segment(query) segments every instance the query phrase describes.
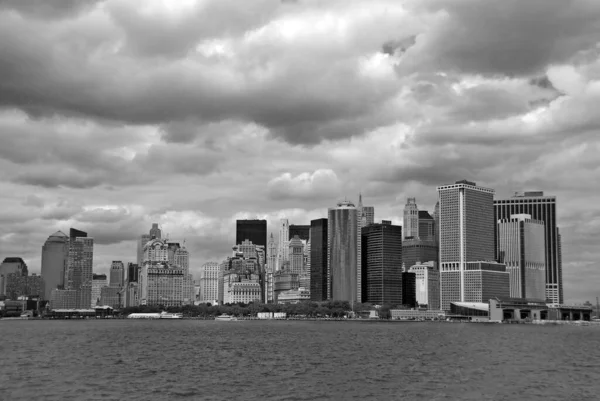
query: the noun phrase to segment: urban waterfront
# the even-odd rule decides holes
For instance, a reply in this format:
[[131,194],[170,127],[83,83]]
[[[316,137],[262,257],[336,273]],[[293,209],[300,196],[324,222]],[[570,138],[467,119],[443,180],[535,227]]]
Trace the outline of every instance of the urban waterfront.
[[600,327],[419,323],[394,324],[347,322],[259,321],[222,322],[190,320],[170,321],[79,320],[75,321],[1,321],[3,373],[0,377],[0,399],[13,400],[43,399],[48,400],[154,400],[177,399],[204,400],[252,400],[257,399],[296,400],[342,399],[505,400],[527,399],[532,400],[597,399],[600,376]]

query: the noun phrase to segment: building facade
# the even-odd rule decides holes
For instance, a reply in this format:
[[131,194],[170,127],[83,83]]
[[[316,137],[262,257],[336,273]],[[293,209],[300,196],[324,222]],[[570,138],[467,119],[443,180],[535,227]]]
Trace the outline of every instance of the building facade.
[[92,280],[91,305],[92,308],[98,305],[101,305],[101,289],[109,284],[106,274],[93,274]]
[[155,238],[148,242],[144,248],[143,264],[139,271],[138,281],[139,301],[140,305],[161,305],[165,307],[174,306],[180,306],[184,304],[187,295],[185,286],[186,274],[184,269],[168,262],[170,258],[174,259],[174,250],[169,241]]
[[52,290],[58,288],[64,288],[64,279],[68,261],[69,237],[61,231],[58,231],[49,236],[42,247],[41,264],[41,274],[44,280],[45,284],[43,299],[50,300]]
[[328,286],[328,299],[343,301],[356,302],[360,298],[358,293],[360,289],[358,282],[360,278],[357,269],[357,253],[358,233],[357,210],[353,203],[348,201],[338,202],[337,207],[328,209],[328,244],[327,248],[328,252],[328,267],[327,272]]
[[305,263],[304,244],[297,235],[289,241],[289,246],[288,255],[290,263],[290,267],[289,268],[291,272],[296,274],[300,274],[304,272]]
[[545,226],[543,221],[531,219],[531,215],[522,214],[518,215],[511,215],[510,219],[502,219],[498,221],[497,250],[499,262],[505,264],[510,278],[510,297],[515,298],[526,298],[542,300],[546,300],[546,263],[545,240]]
[[86,232],[71,228],[69,236],[69,246],[67,266],[65,274],[64,285],[65,289],[77,291],[77,308],[81,309],[86,308],[91,304],[92,300],[91,290],[92,286],[92,276],[94,239],[87,236]]
[[28,276],[28,268],[26,264],[21,257],[6,257],[0,265],[0,295],[7,295],[7,288],[9,275],[24,276]]
[[327,261],[328,255],[328,220],[324,218],[311,221],[310,240],[310,296],[312,301],[323,301],[327,299],[328,289],[327,285],[328,281],[327,274],[328,265]]
[[423,263],[414,265],[409,268],[408,272],[415,274],[416,284],[416,300],[419,306],[425,306],[431,310],[440,310],[440,275],[436,261]]
[[311,226],[309,225],[296,225],[292,224],[290,225],[289,226],[289,233],[288,240],[290,240],[295,237],[293,236],[298,236],[301,240],[308,241],[310,234],[310,230]]
[[557,225],[556,196],[545,196],[543,191],[531,191],[529,192],[516,192],[512,198],[498,199],[494,200],[494,209],[495,221],[503,219],[509,219],[511,215],[520,214],[526,214],[531,215],[532,220],[543,221],[545,226],[546,277],[546,298],[557,304],[562,304],[564,301],[562,275],[562,261],[560,255],[560,235]]
[[289,260],[289,223],[288,219],[280,219],[279,231],[278,254],[278,270],[280,270],[283,265],[283,263]]
[[409,268],[415,264],[438,260],[438,247],[434,240],[424,240],[417,238],[411,238],[409,239],[404,239],[402,246],[402,265],[403,271],[408,271]]
[[419,222],[419,212],[418,207],[416,203],[416,198],[407,198],[403,214],[403,224],[404,238],[418,238]]
[[406,307],[414,308],[418,306],[416,295],[416,274],[412,272],[402,272],[402,305]]
[[377,305],[390,304],[397,305],[402,302],[402,227],[397,225],[382,224],[371,224],[361,229],[362,247],[362,302],[369,302]]
[[10,300],[16,300],[21,297],[43,297],[44,291],[44,282],[41,276],[35,274],[29,275],[23,275],[20,273],[12,273],[7,276],[6,295]]
[[357,278],[356,301],[360,303],[363,302],[362,299],[363,292],[362,287],[363,282],[362,275],[363,270],[362,265],[362,241],[361,230],[362,228],[374,223],[374,206],[364,206],[362,202],[362,194],[359,193],[359,201],[356,209],[357,219],[357,231],[356,258],[357,268],[356,266]]
[[466,302],[465,273],[467,263],[483,261],[495,261],[494,233],[496,224],[494,219],[493,190],[477,186],[476,183],[463,180],[450,185],[438,187],[440,217],[440,237],[439,250],[442,309],[449,310],[450,302]]
[[113,287],[122,288],[125,282],[125,267],[122,261],[113,261],[111,264],[109,286]]
[[265,247],[267,246],[267,221],[265,220],[253,219],[255,220],[236,220],[236,244],[241,244],[245,240],[250,240],[253,244],[258,245]]
[[219,280],[219,271],[220,267],[218,262],[207,262],[201,266],[199,283],[200,289],[199,299],[201,303],[209,303],[214,304],[219,298],[218,292]]

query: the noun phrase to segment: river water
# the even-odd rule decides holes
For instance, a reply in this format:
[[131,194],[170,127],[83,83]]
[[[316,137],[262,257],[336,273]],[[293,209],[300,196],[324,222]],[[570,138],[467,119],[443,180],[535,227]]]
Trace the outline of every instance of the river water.
[[430,323],[255,321],[222,322],[183,320],[107,320],[67,321],[0,321],[0,400],[343,400],[600,400],[600,327]]

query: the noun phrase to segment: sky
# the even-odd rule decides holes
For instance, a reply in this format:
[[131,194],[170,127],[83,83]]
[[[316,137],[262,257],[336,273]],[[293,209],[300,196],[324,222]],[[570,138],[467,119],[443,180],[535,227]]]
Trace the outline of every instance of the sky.
[[205,262],[224,260],[235,241],[235,219],[266,218],[270,228],[284,216],[293,224],[308,224],[311,219],[326,217],[327,209],[346,197],[375,207],[375,221],[386,219],[400,225],[406,197],[416,197],[420,208],[432,211],[438,196],[435,188],[464,178],[496,190],[496,197],[510,197],[515,191],[538,190],[558,197],[558,220],[563,240],[563,272],[565,301],[579,303],[600,296],[600,112],[600,3],[596,0],[406,0],[372,1],[328,0],[178,1],[0,0],[0,257],[21,256],[33,272],[40,272],[41,248],[46,238],[57,230],[82,229],[95,239],[94,272],[106,272],[112,260],[136,261],[136,239],[156,222],[171,239],[185,241],[193,273]]

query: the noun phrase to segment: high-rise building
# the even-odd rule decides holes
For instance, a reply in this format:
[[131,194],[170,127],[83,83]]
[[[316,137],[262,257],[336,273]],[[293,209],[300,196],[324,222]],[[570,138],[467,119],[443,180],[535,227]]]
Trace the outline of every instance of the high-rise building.
[[328,266],[328,220],[324,218],[311,220],[310,243],[310,299],[313,301],[323,301],[327,299],[327,286],[328,280],[327,276]]
[[149,233],[150,237],[150,239],[161,239],[162,237],[162,232],[157,223],[153,223]]
[[378,305],[388,304],[397,305],[402,302],[402,226],[387,224],[374,224],[361,228],[362,246],[362,302],[368,302]]
[[451,302],[465,302],[465,273],[467,262],[495,261],[494,241],[495,223],[493,211],[493,190],[477,186],[474,182],[463,180],[450,185],[438,187],[440,210],[440,244],[439,252],[440,264],[441,298],[442,309],[449,310]]
[[278,254],[278,270],[281,270],[283,263],[289,260],[289,224],[288,219],[280,219],[279,231]]
[[169,263],[170,255],[175,254],[170,251],[170,245],[167,240],[159,239],[153,239],[144,246],[143,264],[139,272],[138,281],[139,301],[141,305],[161,305],[165,307],[174,306],[180,306],[184,304],[186,295],[185,282],[185,273],[184,269]]
[[50,301],[52,290],[58,288],[64,288],[64,280],[68,259],[69,237],[61,231],[58,231],[49,236],[42,247],[41,264],[41,274],[45,284],[43,298]]
[[277,271],[278,265],[277,261],[278,255],[278,249],[277,244],[272,233],[271,232],[269,239],[267,247],[267,261],[265,269],[265,296],[264,303],[273,303],[274,301],[273,274]]
[[417,302],[416,293],[416,274],[413,272],[402,272],[402,305],[413,308],[418,306]]
[[436,261],[429,261],[431,262],[422,263],[411,266],[408,270],[409,273],[415,273],[416,283],[416,299],[419,306],[427,306],[428,309],[433,310],[440,310],[440,275]]
[[409,268],[415,264],[438,260],[438,248],[434,240],[423,240],[414,238],[412,239],[404,239],[402,246],[402,265],[403,271],[408,271]]
[[127,282],[131,283],[133,282],[137,282],[138,280],[139,265],[134,263],[129,262],[128,264],[127,271]]
[[556,196],[545,196],[543,191],[532,191],[528,192],[517,192],[512,198],[498,199],[494,200],[494,209],[495,221],[503,219],[509,219],[511,215],[518,214],[529,214],[533,220],[543,221],[545,225],[546,278],[546,298],[553,303],[561,304],[564,300],[563,293],[562,268],[562,261],[559,256],[559,233],[557,225],[556,200]]
[[443,310],[450,310],[450,302],[468,302],[487,303],[492,298],[506,298],[510,297],[510,292],[509,275],[504,264],[498,263],[493,261],[489,262],[477,261],[479,262],[466,262],[464,268],[463,274],[464,280],[464,301],[448,301],[452,298],[447,294],[453,294],[460,285],[460,278],[461,276],[459,271],[452,271],[442,272],[441,289],[441,301]]
[[124,265],[122,261],[113,261],[111,264],[110,273],[110,277],[109,286],[113,287],[122,288],[125,282],[125,269]]
[[301,274],[304,270],[305,263],[304,246],[301,240],[298,236],[294,236],[289,242],[289,250],[290,272],[297,274]]
[[434,210],[434,214],[433,216],[434,220],[435,240],[437,246],[439,247],[439,236],[440,232],[439,227],[440,223],[439,214],[440,214],[439,209],[439,201],[437,201]]
[[419,212],[418,207],[416,203],[416,198],[407,198],[407,202],[404,209],[403,224],[404,238],[418,238],[419,224]]
[[526,298],[542,300],[546,299],[545,288],[546,264],[545,241],[545,226],[543,220],[531,220],[531,215],[525,214],[511,215],[509,219],[502,219],[498,221],[498,234],[497,238],[499,262],[505,264],[510,278],[510,297],[515,298]]
[[92,308],[96,306],[101,304],[101,289],[109,284],[106,274],[93,274],[92,281],[92,285],[91,306]]
[[200,293],[199,297],[201,303],[209,303],[214,304],[217,302],[218,298],[219,270],[219,262],[207,262],[200,267],[200,278],[199,282],[200,286]]
[[357,243],[356,248],[357,256],[356,261],[357,259],[357,302],[363,302],[362,299],[363,292],[362,287],[363,282],[362,275],[363,268],[362,267],[362,243],[361,230],[362,228],[374,223],[374,207],[370,206],[364,206],[362,202],[362,194],[359,192],[359,201],[356,209],[357,213]]
[[425,241],[435,241],[435,221],[433,217],[428,212],[423,210],[418,210],[418,238]]
[[122,288],[114,286],[105,286],[101,287],[100,294],[100,305],[105,306],[109,306],[115,309],[119,309],[124,306],[124,302]]
[[360,285],[359,284],[360,276],[357,270],[357,248],[358,242],[357,238],[358,232],[357,210],[353,203],[348,201],[338,202],[337,207],[328,209],[328,227],[327,231],[328,235],[328,267],[327,271],[328,285],[328,299],[343,301],[355,302],[359,300]]
[[20,272],[15,273],[8,273],[6,281],[6,296],[12,300],[16,300],[20,297],[41,297],[44,292],[44,283],[42,277],[36,274],[28,275],[24,275]]
[[137,244],[137,257],[136,262],[138,266],[141,266],[143,262],[143,251],[146,244],[152,239],[162,239],[162,232],[159,227],[158,223],[152,223],[152,226],[148,234],[144,234],[139,237]]
[[6,257],[0,265],[0,295],[7,295],[7,289],[8,279],[9,275],[14,274],[18,276],[27,276],[28,272],[28,268],[26,264],[21,257]]
[[267,220],[262,220],[255,219],[253,220],[236,220],[236,244],[241,244],[245,240],[250,240],[253,244],[258,245],[265,247],[267,246]]
[[289,233],[288,240],[290,240],[295,237],[293,236],[298,236],[301,240],[305,240],[306,241],[309,239],[310,225],[296,225],[292,224],[290,225],[289,226]]

